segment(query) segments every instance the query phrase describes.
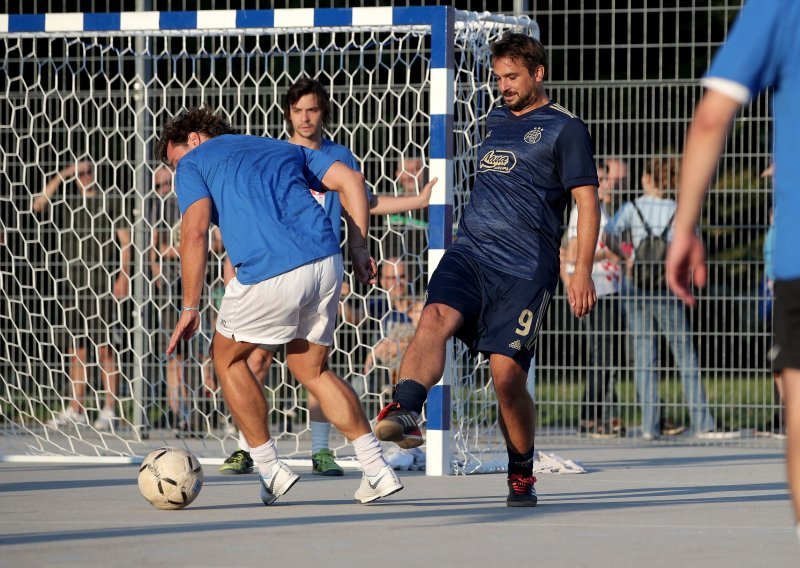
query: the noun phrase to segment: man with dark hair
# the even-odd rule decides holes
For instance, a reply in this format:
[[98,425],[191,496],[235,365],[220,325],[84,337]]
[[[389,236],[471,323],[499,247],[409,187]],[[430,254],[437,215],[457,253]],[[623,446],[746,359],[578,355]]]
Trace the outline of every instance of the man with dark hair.
[[707,90],[698,105],[687,136],[679,184],[679,196],[674,225],[674,234],[666,262],[667,278],[671,289],[687,304],[694,305],[696,301],[691,290],[691,281],[700,286],[705,286],[707,275],[704,249],[696,231],[704,196],[723,149],[729,128],[737,112],[756,95],[770,86],[774,87],[774,118],[775,126],[774,156],[775,228],[774,271],[775,280],[774,343],[770,353],[774,372],[781,373],[787,422],[787,459],[788,481],[793,503],[798,538],[800,538],[800,332],[800,225],[797,221],[800,203],[796,186],[800,170],[797,153],[800,142],[800,108],[797,104],[797,93],[800,88],[800,35],[796,32],[800,26],[800,4],[795,0],[748,0],[742,9],[723,46],[719,49],[703,82]]
[[[330,119],[330,98],[324,86],[316,80],[305,78],[299,80],[288,89],[282,104],[287,130],[290,134],[289,142],[313,150],[317,150],[355,170],[360,170],[357,160],[349,149],[323,137],[323,128],[327,126]],[[343,469],[337,464],[329,447],[330,424],[313,393],[309,393],[307,398],[312,439],[312,470],[314,474],[326,476],[343,476]],[[384,215],[427,207],[433,186],[438,180],[434,179],[412,194],[401,196],[377,196],[368,191],[367,196],[371,215]],[[339,243],[342,239],[341,231],[342,205],[337,193],[312,190],[311,194],[324,209],[333,229],[333,234]],[[240,431],[238,448],[220,468],[220,473],[231,474],[247,473],[252,467],[247,443]],[[263,384],[273,360],[274,345],[263,345],[251,354],[248,363],[259,384]]]
[[590,312],[596,300],[591,273],[599,226],[598,183],[590,136],[582,120],[548,98],[543,86],[546,55],[540,42],[522,34],[507,34],[492,45],[493,72],[506,105],[493,110],[486,120],[486,134],[480,149],[476,180],[454,243],[443,256],[429,284],[427,301],[415,334],[403,358],[393,401],[380,412],[375,429],[377,437],[409,449],[423,443],[417,420],[430,388],[441,378],[444,369],[446,341],[454,335],[489,358],[500,413],[499,422],[508,448],[508,506],[536,506],[537,500],[533,471],[535,406],[526,388],[527,372],[535,352],[539,330],[559,277],[559,244],[562,218],[571,193],[578,207],[576,266],[568,289],[571,308],[580,319]]
[[323,154],[273,139],[229,134],[227,123],[202,107],[179,115],[170,122],[157,146],[158,157],[176,169],[176,191],[182,216],[180,245],[183,308],[166,353],[171,356],[181,339],[190,339],[200,325],[199,303],[207,261],[209,224],[217,224],[236,275],[228,283],[219,311],[212,348],[212,360],[223,389],[225,400],[251,449],[251,455],[260,473],[262,502],[268,506],[291,488],[299,476],[278,459],[277,449],[267,427],[267,405],[262,388],[247,365],[248,356],[261,344],[287,345],[287,366],[297,380],[313,393],[338,429],[352,442],[364,476],[355,496],[357,502],[368,503],[404,488],[386,461],[353,390],[327,367],[327,356],[333,337],[343,273],[341,252],[329,220],[307,189],[337,191],[348,214],[348,244],[356,278],[364,284],[375,282],[376,266],[367,249],[368,207],[363,175]]

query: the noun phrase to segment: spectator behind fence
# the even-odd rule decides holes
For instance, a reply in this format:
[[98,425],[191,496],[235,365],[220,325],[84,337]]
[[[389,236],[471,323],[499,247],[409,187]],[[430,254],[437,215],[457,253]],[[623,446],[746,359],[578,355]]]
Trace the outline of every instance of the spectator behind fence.
[[[659,365],[658,341],[661,334],[666,337],[680,373],[685,401],[689,409],[692,429],[695,436],[702,438],[724,437],[725,433],[715,431],[715,421],[708,407],[705,389],[700,378],[698,358],[691,337],[691,327],[682,305],[666,290],[664,278],[653,277],[646,285],[634,278],[626,279],[627,287],[624,300],[629,327],[634,337],[635,365],[635,382],[642,413],[642,437],[648,441],[666,434],[680,433],[680,428],[668,431],[662,427],[658,369]],[[626,260],[636,272],[636,250],[641,255],[640,244],[650,235],[664,235],[667,241],[671,238],[670,226],[676,206],[674,200],[665,195],[677,183],[677,162],[674,158],[659,157],[647,160],[641,179],[644,194],[631,202],[626,202],[606,227],[607,234],[619,237],[629,229],[635,252]]]
[[[612,201],[613,189],[617,183],[617,179],[608,179],[607,168],[598,168],[598,193],[600,212],[600,230],[592,269],[592,273],[597,299],[594,309],[582,322],[588,339],[588,369],[579,425],[579,433],[599,437],[619,436],[625,434],[618,415],[618,400],[614,390],[615,363],[614,354],[620,328],[621,314],[619,295],[621,274],[619,258],[607,245],[604,227],[609,221],[608,207]],[[567,230],[567,242],[565,257],[566,285],[574,272],[577,255],[577,231],[578,210],[576,205],[571,209]]]
[[[322,84],[316,80],[305,78],[299,80],[288,89],[283,101],[283,112],[287,130],[290,135],[289,142],[313,150],[317,150],[353,169],[360,170],[357,160],[349,149],[323,137],[324,130],[329,124],[331,116],[330,96]],[[330,448],[330,423],[324,414],[315,396],[309,391],[307,400],[312,437],[312,470],[316,475],[337,476],[343,475],[343,469],[336,463]],[[389,215],[427,207],[433,187],[438,179],[435,178],[412,194],[397,196],[379,196],[368,192],[368,203],[371,215]],[[311,190],[312,195],[325,211],[337,242],[342,242],[342,204],[337,192]],[[220,473],[235,474],[251,471],[253,466],[248,451],[247,441],[240,432],[238,449],[224,462]],[[276,346],[265,345],[253,351],[248,360],[248,365],[256,378],[262,385],[270,368]],[[350,289],[348,284],[342,291],[343,296],[349,295]],[[232,277],[232,269],[227,262],[226,274]]]
[[[63,309],[66,332],[62,336],[68,355],[68,371],[72,394],[70,404],[60,412],[55,412],[48,425],[57,427],[88,424],[87,410],[96,410],[85,405],[90,401],[100,399],[92,393],[87,397],[87,370],[92,367],[98,368],[102,379],[104,404],[92,424],[98,430],[107,431],[114,427],[120,378],[119,350],[123,344],[122,337],[124,329],[119,317],[119,302],[128,297],[131,250],[130,230],[126,221],[124,197],[118,190],[104,189],[95,181],[93,162],[81,159],[77,164],[65,167],[48,181],[43,192],[33,198],[32,209],[43,223],[52,224],[60,236],[60,260],[64,264],[66,276],[58,293]],[[95,364],[90,361],[90,352]]]
[[378,325],[379,335],[372,349],[368,354],[365,363],[365,375],[377,366],[385,367],[389,372],[389,380],[385,381],[381,394],[392,394],[392,387],[396,382],[401,358],[413,335],[419,320],[423,307],[423,302],[412,293],[408,277],[408,267],[399,257],[392,257],[382,261],[379,284],[381,289],[385,290],[387,296],[370,300],[368,307],[370,318]]

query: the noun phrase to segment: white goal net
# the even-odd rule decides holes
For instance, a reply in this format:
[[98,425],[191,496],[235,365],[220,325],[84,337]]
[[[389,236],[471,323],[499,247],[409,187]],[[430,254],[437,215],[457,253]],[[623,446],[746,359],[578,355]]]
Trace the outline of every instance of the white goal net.
[[[350,280],[331,356],[332,368],[355,388],[370,418],[387,402],[400,357],[413,329],[388,325],[385,313],[422,300],[428,277],[450,239],[471,186],[483,120],[496,98],[490,79],[489,44],[508,28],[538,34],[535,23],[525,18],[509,18],[437,8],[298,10],[10,16],[0,21],[3,52],[0,103],[0,156],[3,162],[0,198],[0,455],[139,457],[158,445],[185,445],[203,458],[224,458],[238,443],[209,361],[208,349],[222,289],[223,246],[213,234],[201,333],[170,359],[163,355],[180,300],[177,242],[178,215],[169,173],[152,160],[152,146],[162,125],[181,109],[203,104],[222,113],[243,134],[287,138],[280,100],[290,85],[305,76],[324,83],[332,98],[332,119],[326,136],[352,150],[376,194],[399,195],[420,191],[426,177],[440,177],[429,210],[372,219],[370,247],[386,276],[369,289]],[[448,374],[452,402],[436,429],[450,439],[427,460],[444,464],[434,470],[467,472],[481,470],[481,454],[501,443],[490,381],[485,369],[455,347]],[[270,426],[283,456],[307,458],[309,441],[305,391],[292,379],[278,352],[264,386],[271,405]],[[340,458],[350,454],[343,437],[331,441]]]

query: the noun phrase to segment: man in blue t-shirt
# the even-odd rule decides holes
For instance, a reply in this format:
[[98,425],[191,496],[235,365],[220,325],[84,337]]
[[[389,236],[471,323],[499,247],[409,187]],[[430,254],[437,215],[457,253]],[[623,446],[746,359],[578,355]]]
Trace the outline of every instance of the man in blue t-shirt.
[[[360,170],[357,160],[348,148],[323,137],[323,129],[329,126],[331,111],[329,94],[320,82],[312,79],[305,78],[299,80],[289,88],[283,100],[283,112],[291,143],[313,150],[317,150],[355,170]],[[312,440],[312,473],[325,476],[343,476],[343,470],[335,461],[333,452],[329,448],[330,424],[315,396],[310,392],[307,399]],[[427,207],[436,178],[421,187],[418,194],[398,196],[376,195],[367,191],[370,213],[374,215],[386,215],[415,210]],[[338,193],[319,191],[311,188],[310,192],[318,203],[323,207],[338,242],[342,242],[342,206]],[[220,472],[226,474],[249,473],[253,468],[246,441],[240,431],[238,449],[228,457],[220,468]],[[263,345],[249,356],[248,364],[259,384],[263,384],[273,360],[273,353],[279,346]],[[226,261],[226,282],[233,275],[229,265]]]
[[220,308],[211,356],[226,401],[240,430],[244,433],[260,475],[262,501],[269,506],[300,478],[279,457],[267,426],[268,409],[263,390],[247,366],[247,358],[260,344],[287,345],[287,366],[300,383],[316,395],[340,431],[352,442],[364,475],[355,496],[357,502],[368,503],[404,488],[386,461],[353,390],[327,367],[328,348],[332,344],[343,272],[341,252],[328,219],[307,189],[338,192],[348,216],[348,238],[355,275],[362,283],[375,283],[375,264],[366,247],[368,209],[363,176],[327,155],[273,139],[230,134],[230,126],[220,117],[203,108],[194,108],[173,118],[162,133],[156,152],[159,159],[176,169],[176,192],[182,217],[180,258],[184,306],[166,352],[171,356],[181,339],[190,339],[200,326],[199,303],[206,269],[209,223],[217,224],[236,274],[228,284]]
[[417,421],[429,389],[441,378],[444,369],[446,340],[455,335],[473,349],[488,355],[500,412],[500,424],[508,449],[508,506],[536,506],[537,500],[532,472],[534,449],[535,405],[526,388],[527,371],[535,351],[539,329],[558,280],[560,226],[571,193],[578,206],[576,268],[568,290],[571,308],[579,318],[589,314],[596,300],[591,273],[599,226],[598,183],[590,136],[582,120],[548,98],[543,86],[547,55],[541,43],[525,35],[509,33],[492,45],[493,72],[505,104],[488,114],[484,143],[480,146],[476,180],[453,246],[445,253],[429,284],[427,301],[416,332],[402,360],[394,401],[380,412],[375,430],[379,439],[397,442],[402,447],[417,447],[423,442]]
[[749,0],[743,7],[724,44],[717,53],[703,81],[706,91],[698,105],[686,139],[672,243],[667,259],[668,282],[673,291],[689,305],[696,304],[691,289],[692,276],[697,286],[704,286],[707,278],[704,248],[695,231],[705,193],[716,168],[731,123],[739,109],[767,87],[774,86],[774,106],[775,138],[774,142],[775,244],[774,257],[775,295],[774,318],[774,345],[771,351],[773,371],[782,372],[788,436],[787,449],[788,475],[800,539],[800,246],[800,224],[796,221],[800,210],[800,194],[796,187],[800,172],[797,150],[800,146],[800,107],[796,98],[800,89],[800,3],[795,0]]

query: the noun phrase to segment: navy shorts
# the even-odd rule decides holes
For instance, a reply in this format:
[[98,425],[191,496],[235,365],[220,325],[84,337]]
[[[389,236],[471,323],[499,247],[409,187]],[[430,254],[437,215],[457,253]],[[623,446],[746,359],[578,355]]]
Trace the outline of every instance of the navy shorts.
[[428,286],[426,305],[438,303],[447,305],[459,311],[464,316],[464,323],[454,335],[474,351],[478,351],[486,355],[494,353],[505,355],[515,360],[526,372],[529,368],[531,360],[535,354],[538,335],[552,296],[551,288],[544,283],[520,278],[498,271],[460,252],[449,250],[445,254],[436,269]]
[[771,353],[773,371],[780,372],[785,368],[800,369],[800,278],[791,280],[776,280],[774,288],[773,329],[774,333],[773,346]]

